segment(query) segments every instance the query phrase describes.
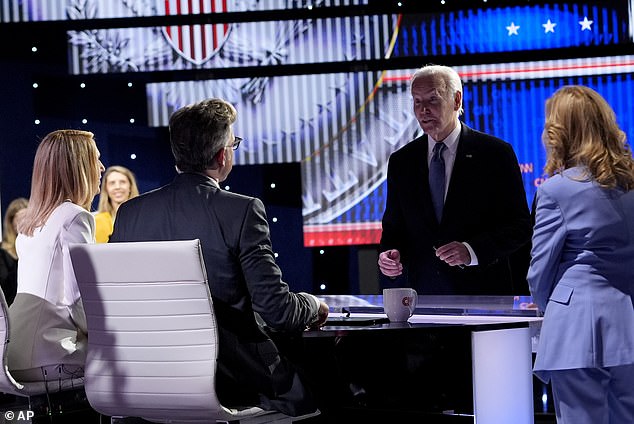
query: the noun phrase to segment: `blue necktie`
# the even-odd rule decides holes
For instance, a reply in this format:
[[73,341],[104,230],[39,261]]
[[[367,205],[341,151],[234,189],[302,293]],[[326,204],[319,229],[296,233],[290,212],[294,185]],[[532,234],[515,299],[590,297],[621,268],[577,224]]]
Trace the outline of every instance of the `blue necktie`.
[[429,172],[429,176],[430,190],[435,213],[438,223],[441,220],[444,202],[445,184],[445,165],[442,153],[446,146],[444,143],[437,141],[433,149],[433,155],[430,163]]

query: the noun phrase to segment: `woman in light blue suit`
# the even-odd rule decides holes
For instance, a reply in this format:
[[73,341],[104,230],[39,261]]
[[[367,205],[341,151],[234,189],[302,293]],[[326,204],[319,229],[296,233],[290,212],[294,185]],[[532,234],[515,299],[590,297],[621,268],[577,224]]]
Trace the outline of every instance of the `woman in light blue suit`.
[[552,384],[558,423],[591,424],[634,423],[634,165],[631,150],[617,124],[613,110],[597,92],[582,86],[566,86],[556,91],[546,103],[546,119],[543,139],[547,152],[545,171],[550,177],[538,189],[531,264],[528,279],[534,301],[545,314],[534,369],[539,378]]

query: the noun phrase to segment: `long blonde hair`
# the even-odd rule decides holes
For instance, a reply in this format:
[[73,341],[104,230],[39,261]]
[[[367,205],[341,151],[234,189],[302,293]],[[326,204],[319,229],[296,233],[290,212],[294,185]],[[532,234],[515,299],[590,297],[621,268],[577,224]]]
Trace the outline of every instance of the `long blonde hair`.
[[34,229],[42,226],[56,207],[68,199],[89,211],[100,177],[98,151],[93,137],[93,133],[79,130],[57,130],[46,135],[42,140],[37,149],[34,161],[29,205],[24,218],[19,224],[18,231],[29,236],[33,235]]
[[14,199],[10,202],[5,213],[3,225],[3,230],[1,247],[11,254],[16,259],[17,255],[15,247],[15,240],[17,236],[17,232],[13,225],[13,221],[17,213],[21,210],[27,208],[28,204],[28,199],[22,197]]
[[618,126],[615,113],[605,99],[595,91],[586,86],[565,86],[557,90],[546,102],[546,120],[542,137],[547,153],[545,169],[546,174],[551,176],[573,166],[585,166],[590,176],[601,186],[607,188],[621,188],[628,191],[634,188],[634,162],[631,149],[626,140],[626,135]]
[[111,216],[115,216],[115,211],[108,194],[106,186],[108,177],[111,173],[116,172],[120,173],[126,176],[130,184],[130,195],[127,200],[139,196],[139,191],[135,177],[132,171],[122,166],[118,166],[114,165],[107,168],[102,177],[102,180],[98,208],[98,212],[108,212]]

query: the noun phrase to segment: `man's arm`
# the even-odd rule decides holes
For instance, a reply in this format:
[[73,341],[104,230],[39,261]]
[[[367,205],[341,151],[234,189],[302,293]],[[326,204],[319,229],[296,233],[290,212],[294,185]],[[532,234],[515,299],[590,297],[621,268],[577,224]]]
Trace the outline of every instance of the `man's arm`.
[[239,260],[248,290],[251,296],[253,309],[261,316],[268,325],[277,330],[296,331],[324,322],[327,316],[328,306],[322,302],[316,302],[314,296],[304,293],[294,293],[290,291],[288,285],[281,279],[281,271],[275,261],[270,239],[269,229],[263,204],[259,199],[254,199],[250,202],[243,219],[239,243]]

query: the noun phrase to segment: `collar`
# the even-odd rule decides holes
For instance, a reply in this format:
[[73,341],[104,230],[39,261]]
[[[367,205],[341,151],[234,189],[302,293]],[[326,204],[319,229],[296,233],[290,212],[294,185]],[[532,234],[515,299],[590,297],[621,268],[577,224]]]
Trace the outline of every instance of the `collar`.
[[[444,140],[439,140],[446,144],[448,150],[453,154],[455,154],[457,147],[458,141],[462,127],[461,121],[458,121],[457,125],[452,131]],[[430,136],[428,136],[428,152],[432,152],[433,148],[437,141]]]
[[192,172],[180,172],[175,179],[182,179],[191,180],[191,178],[195,178],[199,182],[198,178],[202,178],[207,182],[215,187],[220,189],[219,182],[214,178],[204,173]]

